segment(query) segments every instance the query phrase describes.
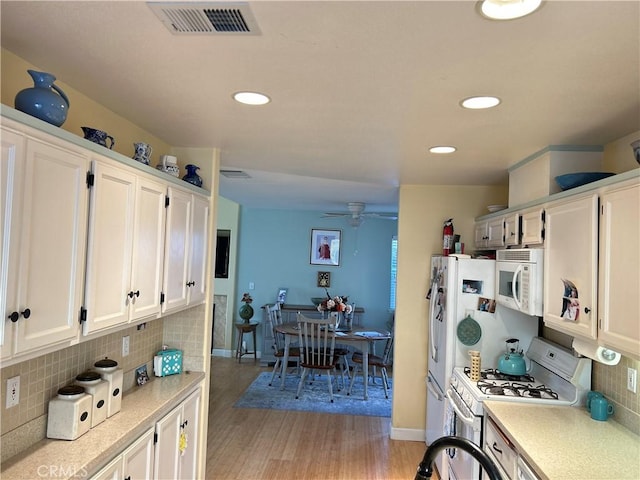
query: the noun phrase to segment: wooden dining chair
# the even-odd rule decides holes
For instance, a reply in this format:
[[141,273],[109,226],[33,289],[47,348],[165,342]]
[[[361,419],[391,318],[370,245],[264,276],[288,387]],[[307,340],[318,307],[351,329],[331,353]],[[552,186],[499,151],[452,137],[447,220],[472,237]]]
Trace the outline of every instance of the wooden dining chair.
[[[369,373],[375,379],[376,370],[380,373],[380,376],[384,390],[385,398],[388,398],[388,391],[389,387],[387,369],[392,366],[391,355],[394,339],[393,331],[391,337],[386,341],[384,350],[382,355],[369,354],[368,359]],[[354,367],[352,374],[351,381],[347,395],[350,395],[354,383],[359,369],[362,369],[364,358],[361,353],[355,352],[352,357],[352,360]],[[364,369],[363,371],[363,381],[367,383],[368,379],[364,377]]]
[[335,369],[337,364],[337,358],[334,353],[335,345],[335,330],[331,328],[333,321],[329,318],[312,319],[298,313],[297,318],[299,333],[300,359],[300,364],[302,368],[302,373],[299,382],[296,397],[298,399],[306,378],[310,374],[313,376],[314,371],[321,371],[326,373],[328,385],[330,400],[333,404],[333,378],[332,373]]
[[[280,309],[280,304],[278,303],[268,307],[267,315],[273,337],[272,350],[273,348],[273,354],[276,359],[269,384],[271,386],[277,372],[281,371],[285,347],[285,341],[284,334],[276,331],[276,327],[283,323],[282,317],[282,313]],[[296,346],[290,346],[288,361],[295,361],[297,365],[296,370],[299,370],[300,366],[300,349]],[[283,367],[286,375],[288,365]]]

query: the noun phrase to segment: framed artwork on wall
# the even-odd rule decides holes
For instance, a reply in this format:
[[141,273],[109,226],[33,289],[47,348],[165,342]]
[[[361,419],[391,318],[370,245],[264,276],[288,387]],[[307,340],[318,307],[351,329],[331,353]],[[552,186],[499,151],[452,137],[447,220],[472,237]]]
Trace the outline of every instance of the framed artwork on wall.
[[310,261],[311,265],[322,265],[339,266],[340,260],[341,230],[331,230],[311,229]]
[[288,288],[279,288],[277,296],[277,303],[281,304],[281,305],[285,303],[288,290]]
[[317,279],[317,286],[321,288],[329,288],[330,286],[330,279],[331,275],[330,272],[318,272]]

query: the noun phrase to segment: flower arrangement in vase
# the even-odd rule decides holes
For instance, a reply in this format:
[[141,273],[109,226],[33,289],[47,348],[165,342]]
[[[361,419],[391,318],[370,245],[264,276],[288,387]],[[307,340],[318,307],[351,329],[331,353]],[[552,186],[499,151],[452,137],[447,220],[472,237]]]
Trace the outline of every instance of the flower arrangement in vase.
[[245,323],[249,323],[250,319],[254,316],[254,311],[251,305],[253,300],[249,293],[244,293],[241,302],[244,302],[244,305],[240,307],[239,312],[240,317],[244,320]]

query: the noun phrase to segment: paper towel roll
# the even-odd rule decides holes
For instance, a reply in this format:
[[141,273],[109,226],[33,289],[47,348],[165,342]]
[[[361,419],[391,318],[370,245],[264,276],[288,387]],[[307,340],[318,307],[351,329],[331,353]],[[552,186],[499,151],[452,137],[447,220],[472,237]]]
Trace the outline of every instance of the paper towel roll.
[[576,353],[601,363],[608,365],[615,365],[619,363],[621,356],[619,353],[601,346],[595,342],[574,338],[572,345]]

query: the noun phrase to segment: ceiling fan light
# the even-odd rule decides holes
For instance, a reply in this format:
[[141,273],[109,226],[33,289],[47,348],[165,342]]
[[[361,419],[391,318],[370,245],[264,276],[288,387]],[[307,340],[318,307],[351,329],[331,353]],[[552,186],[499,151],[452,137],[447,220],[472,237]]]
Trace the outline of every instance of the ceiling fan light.
[[462,107],[469,109],[486,109],[494,107],[500,104],[501,102],[500,98],[493,96],[474,96],[463,99],[460,103]]
[[495,20],[509,20],[523,17],[532,13],[540,7],[542,0],[482,0],[479,4],[479,11],[484,17]]
[[456,151],[456,147],[450,146],[432,146],[434,147],[430,147],[429,151],[432,153],[439,154],[447,154],[452,153]]
[[243,92],[237,92],[233,94],[233,97],[237,102],[249,105],[263,105],[268,103],[272,100],[268,96],[258,92],[241,91]]

